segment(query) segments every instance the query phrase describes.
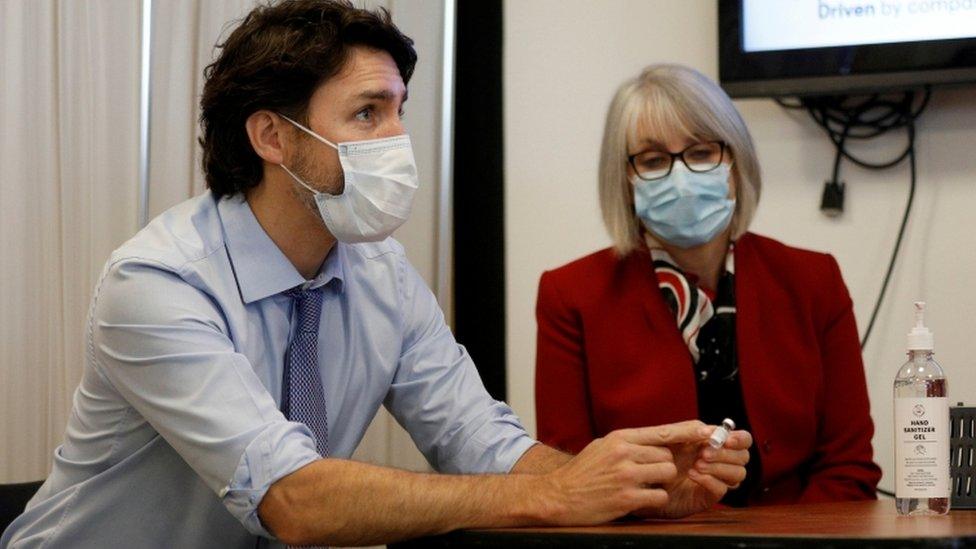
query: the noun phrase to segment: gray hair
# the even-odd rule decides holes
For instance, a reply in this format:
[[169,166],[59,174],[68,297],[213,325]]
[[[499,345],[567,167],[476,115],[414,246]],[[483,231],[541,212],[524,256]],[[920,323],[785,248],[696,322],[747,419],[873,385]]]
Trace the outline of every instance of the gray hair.
[[599,195],[604,222],[618,254],[623,256],[640,246],[642,225],[635,212],[632,186],[627,177],[628,144],[637,142],[639,132],[661,140],[677,134],[697,139],[724,141],[734,160],[731,173],[736,184],[736,207],[731,224],[733,241],[746,232],[757,208],[761,190],[761,176],[755,149],[746,125],[727,94],[714,82],[694,69],[677,64],[656,64],[645,68],[638,76],[623,83],[618,90],[607,112],[599,169]]

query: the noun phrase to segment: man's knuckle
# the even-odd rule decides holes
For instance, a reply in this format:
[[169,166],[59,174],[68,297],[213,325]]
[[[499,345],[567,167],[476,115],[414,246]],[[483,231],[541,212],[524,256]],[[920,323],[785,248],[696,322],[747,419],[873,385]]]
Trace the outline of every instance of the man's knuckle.
[[621,478],[625,483],[633,485],[641,483],[641,476],[640,469],[635,466],[629,466],[621,469]]
[[630,452],[626,444],[621,441],[613,441],[609,448],[609,452],[612,457],[618,460],[622,460],[628,457]]
[[677,477],[678,473],[677,467],[673,463],[667,462],[661,462],[656,464],[648,470],[648,475],[657,482],[667,482],[672,480]]
[[662,490],[652,490],[648,495],[648,500],[652,506],[663,506],[668,503],[669,497],[666,491]]
[[619,499],[620,503],[629,510],[634,508],[640,505],[639,491],[635,489],[628,489],[621,492]]

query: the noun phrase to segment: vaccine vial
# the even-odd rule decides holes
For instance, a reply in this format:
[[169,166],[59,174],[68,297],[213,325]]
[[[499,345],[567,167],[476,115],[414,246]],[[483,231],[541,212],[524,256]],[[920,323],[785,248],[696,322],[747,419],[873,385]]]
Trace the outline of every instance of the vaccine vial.
[[933,358],[933,334],[924,324],[925,302],[915,302],[915,325],[908,337],[908,360],[899,370],[894,381],[894,417],[896,508],[899,515],[942,515],[948,513],[950,506],[950,454],[949,412],[946,377],[941,367]]
[[722,425],[716,428],[713,432],[709,440],[709,445],[713,448],[718,449],[722,447],[727,439],[731,431],[735,429],[735,424],[733,420],[727,418],[723,420]]

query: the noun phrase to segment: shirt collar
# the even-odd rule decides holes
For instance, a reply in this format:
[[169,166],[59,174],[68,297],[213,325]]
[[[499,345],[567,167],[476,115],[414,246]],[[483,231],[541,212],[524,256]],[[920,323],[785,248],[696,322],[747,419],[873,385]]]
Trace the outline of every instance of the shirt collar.
[[297,286],[308,289],[321,287],[335,280],[333,287],[342,292],[343,266],[345,254],[344,245],[338,242],[334,245],[315,278],[306,281],[259,224],[242,193],[217,199],[217,207],[223,228],[226,247],[242,299],[247,304],[277,294]]

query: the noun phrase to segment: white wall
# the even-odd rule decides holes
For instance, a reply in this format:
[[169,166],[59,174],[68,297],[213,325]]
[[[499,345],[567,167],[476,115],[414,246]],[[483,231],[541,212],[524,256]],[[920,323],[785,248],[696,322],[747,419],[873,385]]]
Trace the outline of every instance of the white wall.
[[[510,0],[505,3],[505,136],[509,401],[530,428],[534,428],[535,297],[540,273],[610,244],[600,220],[596,188],[598,154],[605,110],[618,83],[652,62],[680,62],[717,79],[717,5],[713,0],[601,0]],[[876,428],[875,457],[886,473],[881,486],[892,488],[891,383],[904,357],[905,334],[911,323],[911,302],[920,298],[929,302],[930,323],[936,335],[937,358],[949,372],[949,399],[976,404],[976,369],[970,367],[972,315],[976,302],[971,286],[976,277],[976,184],[976,87],[938,91],[918,125],[918,187],[915,206],[889,292],[864,357]],[[903,211],[908,185],[907,164],[885,172],[868,172],[845,163],[841,177],[848,182],[846,212],[838,219],[825,218],[818,209],[823,182],[830,174],[834,150],[824,134],[805,114],[788,113],[767,99],[736,102],[756,142],[766,184],[753,230],[796,246],[830,252],[838,259],[853,299],[862,334],[875,301]],[[866,157],[881,160],[901,151],[904,133],[859,148]]]

